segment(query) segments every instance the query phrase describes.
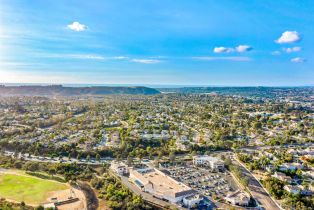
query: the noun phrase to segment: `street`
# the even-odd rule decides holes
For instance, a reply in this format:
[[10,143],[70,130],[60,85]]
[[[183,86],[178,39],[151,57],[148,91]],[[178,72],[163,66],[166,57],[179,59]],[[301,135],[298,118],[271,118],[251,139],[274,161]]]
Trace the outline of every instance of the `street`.
[[250,191],[255,200],[267,210],[281,210],[281,208],[274,202],[270,196],[264,189],[258,181],[236,158],[232,158],[233,163],[239,166],[245,176],[249,178],[249,183],[248,188]]

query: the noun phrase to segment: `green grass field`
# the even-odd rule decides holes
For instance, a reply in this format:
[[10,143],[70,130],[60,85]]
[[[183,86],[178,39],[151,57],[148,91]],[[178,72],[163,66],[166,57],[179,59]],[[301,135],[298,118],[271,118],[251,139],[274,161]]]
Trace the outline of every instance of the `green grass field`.
[[0,197],[20,202],[23,201],[26,203],[37,205],[46,201],[48,193],[52,191],[55,191],[68,189],[67,185],[53,181],[38,178],[29,176],[12,174],[0,174]]

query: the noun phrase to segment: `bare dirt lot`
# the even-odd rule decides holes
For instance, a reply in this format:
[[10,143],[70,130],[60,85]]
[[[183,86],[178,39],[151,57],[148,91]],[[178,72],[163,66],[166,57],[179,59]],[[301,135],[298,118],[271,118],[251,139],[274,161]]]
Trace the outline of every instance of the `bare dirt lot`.
[[[58,206],[58,209],[61,210],[70,210],[68,209],[75,210],[82,210],[86,209],[86,200],[84,195],[82,191],[72,188],[70,189],[69,189],[61,191],[57,191],[50,193],[48,198],[47,201],[48,202],[63,201],[68,199],[72,197],[73,198],[78,198],[79,200],[75,202]],[[72,193],[71,191],[72,189]]]

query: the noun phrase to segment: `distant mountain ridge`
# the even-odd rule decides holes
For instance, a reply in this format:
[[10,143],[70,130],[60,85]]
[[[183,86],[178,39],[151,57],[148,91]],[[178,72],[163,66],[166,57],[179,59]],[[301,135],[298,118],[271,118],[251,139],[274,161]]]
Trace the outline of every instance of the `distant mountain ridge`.
[[159,94],[160,92],[154,88],[150,88],[142,86],[116,87],[103,86],[81,87],[65,87],[61,85],[36,86],[35,85],[29,86],[8,86],[0,85],[0,95],[7,96],[13,95],[34,96],[69,96],[92,95],[97,95],[120,94],[141,94],[146,95]]

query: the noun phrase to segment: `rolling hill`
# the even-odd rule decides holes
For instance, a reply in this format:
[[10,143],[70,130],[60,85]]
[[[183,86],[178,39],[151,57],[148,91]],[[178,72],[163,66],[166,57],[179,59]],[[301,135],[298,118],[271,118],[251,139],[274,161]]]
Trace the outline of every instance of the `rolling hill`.
[[158,90],[151,88],[141,86],[119,87],[100,86],[86,87],[65,87],[61,85],[39,86],[6,86],[2,85],[0,88],[0,95],[5,96],[21,95],[24,96],[69,96],[92,95],[97,95],[120,94],[139,94],[148,95],[157,94],[161,93]]

